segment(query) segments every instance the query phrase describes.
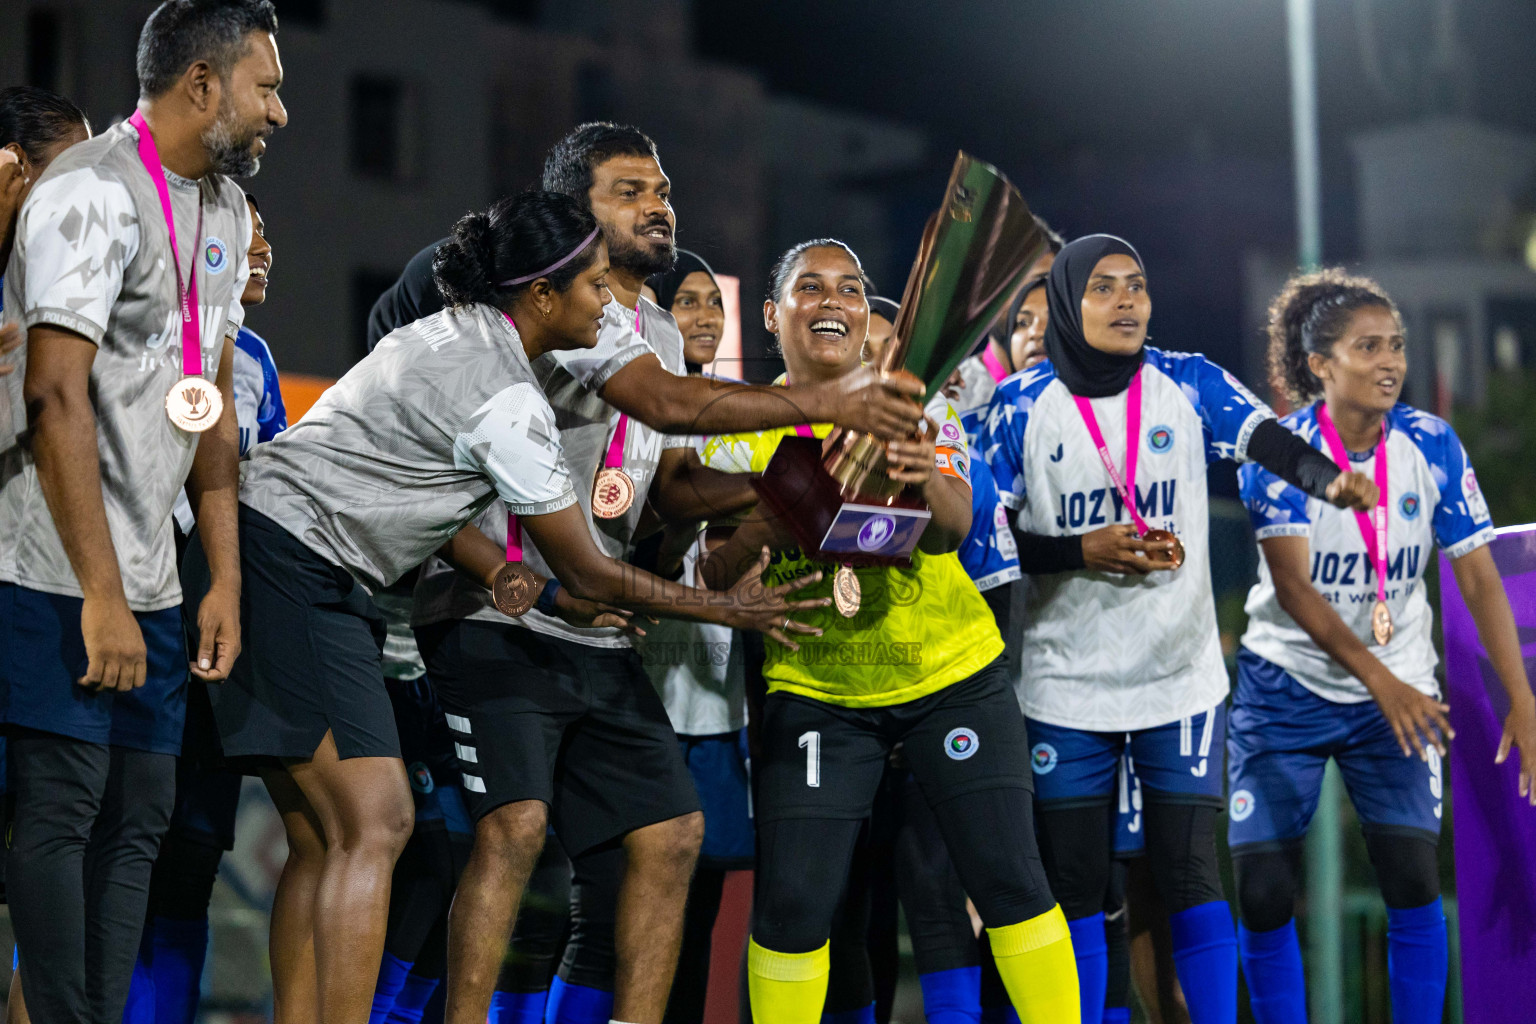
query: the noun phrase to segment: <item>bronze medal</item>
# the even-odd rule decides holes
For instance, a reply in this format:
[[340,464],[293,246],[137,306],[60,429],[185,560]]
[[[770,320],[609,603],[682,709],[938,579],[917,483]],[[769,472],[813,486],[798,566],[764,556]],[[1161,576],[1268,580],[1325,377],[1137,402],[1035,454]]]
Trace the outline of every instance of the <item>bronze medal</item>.
[[1185,559],[1186,552],[1181,540],[1169,530],[1153,529],[1143,535],[1142,540],[1149,542],[1171,542],[1175,545],[1171,552],[1150,556],[1155,561],[1166,564],[1168,571],[1176,570],[1181,567]]
[[1371,615],[1372,635],[1377,645],[1384,646],[1390,642],[1394,633],[1394,626],[1389,608],[1385,601],[1378,600],[1373,606]]
[[222,396],[216,387],[200,376],[187,376],[180,379],[165,396],[165,407],[168,418],[177,427],[189,433],[201,433],[213,427],[219,421],[222,411]]
[[520,562],[507,562],[498,571],[492,582],[492,592],[495,605],[498,610],[509,617],[520,617],[533,607],[538,596],[535,590],[536,579],[532,571]]
[[853,618],[860,610],[862,598],[861,585],[857,576],[851,566],[843,564],[835,572],[833,580],[833,598],[836,609],[845,618]]
[[599,518],[610,519],[618,518],[630,509],[634,500],[635,488],[633,481],[624,470],[614,467],[605,467],[598,472],[593,488],[591,506],[593,514]]

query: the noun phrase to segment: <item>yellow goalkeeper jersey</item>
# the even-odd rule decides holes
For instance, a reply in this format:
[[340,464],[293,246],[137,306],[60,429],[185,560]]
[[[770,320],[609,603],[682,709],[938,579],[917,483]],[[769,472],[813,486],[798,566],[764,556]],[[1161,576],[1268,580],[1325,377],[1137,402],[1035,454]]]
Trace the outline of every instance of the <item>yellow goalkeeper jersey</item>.
[[[989,608],[955,554],[931,555],[915,550],[910,568],[857,567],[863,605],[853,618],[844,618],[833,606],[798,614],[797,619],[823,628],[821,637],[796,634],[798,652],[768,640],[765,673],[769,691],[784,691],[847,707],[878,707],[905,703],[931,694],[975,674],[999,656],[1004,645]],[[796,435],[796,427],[713,437],[705,444],[704,464],[725,472],[763,472],[783,437]],[[969,482],[970,458],[960,417],[940,394],[925,411],[940,427],[936,457],[937,470]],[[826,575],[822,583],[799,593],[808,596],[829,595],[837,563],[808,559],[797,546],[773,552],[763,580],[773,587],[820,570]],[[816,438],[825,438],[833,427],[817,423],[810,428]]]

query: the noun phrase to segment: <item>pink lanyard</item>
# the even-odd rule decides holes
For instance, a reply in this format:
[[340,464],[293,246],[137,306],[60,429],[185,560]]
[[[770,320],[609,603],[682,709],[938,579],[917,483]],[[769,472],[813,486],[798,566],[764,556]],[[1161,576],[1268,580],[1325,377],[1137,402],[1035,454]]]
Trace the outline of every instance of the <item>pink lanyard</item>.
[[[603,469],[622,469],[624,462],[623,456],[629,416],[621,411],[603,463]],[[640,305],[636,302],[634,328],[637,334],[644,337],[641,327]]]
[[1134,490],[1139,448],[1142,401],[1142,370],[1138,370],[1130,383],[1127,395],[1126,426],[1126,473],[1123,479],[1111,457],[1090,400],[1083,396],[1074,396],[1075,403],[1095,445],[1100,458],[1131,516],[1139,535],[1146,535],[1149,527],[1137,510]]
[[[1379,491],[1377,504],[1371,515],[1358,511],[1354,512],[1366,549],[1375,567],[1378,602],[1385,602],[1385,581],[1387,573],[1388,495],[1388,458],[1387,454],[1388,428],[1387,420],[1383,419],[1380,438],[1375,455],[1374,479]],[[1351,472],[1351,463],[1341,438],[1324,403],[1319,403],[1317,416],[1320,429],[1334,461],[1343,472]]]
[[[523,555],[521,526],[515,513],[508,512],[506,558],[509,563],[521,562]],[[516,324],[512,317],[504,311],[500,312],[516,332]]]
[[628,415],[621,413],[604,460],[604,468],[618,469],[623,467],[623,455],[627,429]]
[[184,376],[201,376],[203,372],[199,318],[197,314],[198,300],[196,267],[201,244],[203,213],[200,189],[199,194],[197,238],[188,282],[184,284],[180,270],[176,231],[168,184],[155,141],[141,111],[135,111],[128,121],[138,135],[138,155],[155,185],[168,230],[182,316],[182,371]]
[[[810,424],[797,424],[794,428],[796,435],[803,438],[814,438],[814,433]],[[789,385],[788,377],[786,372],[784,382],[785,386]]]
[[506,551],[506,560],[510,563],[521,562],[523,558],[522,535],[520,523],[516,515],[509,512]]

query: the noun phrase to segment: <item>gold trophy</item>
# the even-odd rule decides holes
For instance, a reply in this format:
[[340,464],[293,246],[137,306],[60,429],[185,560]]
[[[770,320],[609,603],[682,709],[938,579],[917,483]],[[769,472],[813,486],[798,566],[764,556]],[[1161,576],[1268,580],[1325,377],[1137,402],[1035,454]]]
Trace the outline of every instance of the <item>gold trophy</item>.
[[[876,367],[884,373],[903,366],[926,384],[925,402],[932,399],[959,364],[983,344],[988,330],[1016,297],[1028,270],[1046,249],[1046,239],[1016,188],[997,169],[962,152],[956,158],[941,207],[928,220],[904,293],[892,337]],[[888,478],[883,442],[855,431],[839,431],[824,456],[821,440],[786,436],[755,487],[770,509],[789,527],[803,550],[846,565],[906,565],[932,514],[918,492]]]

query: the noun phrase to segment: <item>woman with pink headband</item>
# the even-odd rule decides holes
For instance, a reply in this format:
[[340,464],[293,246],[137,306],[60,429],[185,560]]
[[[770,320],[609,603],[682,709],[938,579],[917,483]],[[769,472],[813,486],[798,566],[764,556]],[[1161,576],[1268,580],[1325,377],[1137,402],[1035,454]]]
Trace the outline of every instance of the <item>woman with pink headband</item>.
[[[590,622],[602,611],[592,600],[770,632],[787,641],[796,611],[823,603],[789,600],[790,588],[738,590],[722,601],[640,573],[600,554],[580,509],[553,415],[532,364],[548,352],[577,374],[596,371],[592,355],[608,301],[606,248],[590,215],[564,194],[528,192],[461,219],[435,266],[449,308],[391,333],[288,431],[254,449],[242,481],[240,510],[245,656],[212,698],[227,760],[262,778],[285,823],[290,853],[276,894],[272,922],[274,991],[278,1014],[316,994],[325,1020],[362,1020],[368,1015],[382,951],[393,865],[412,829],[413,803],[379,659],[385,626],[369,595],[417,566],[497,497],[518,520],[496,583],[498,605],[517,615],[532,606]],[[525,529],[566,585],[531,574],[516,541]],[[511,921],[486,921],[483,930],[505,932]]]

